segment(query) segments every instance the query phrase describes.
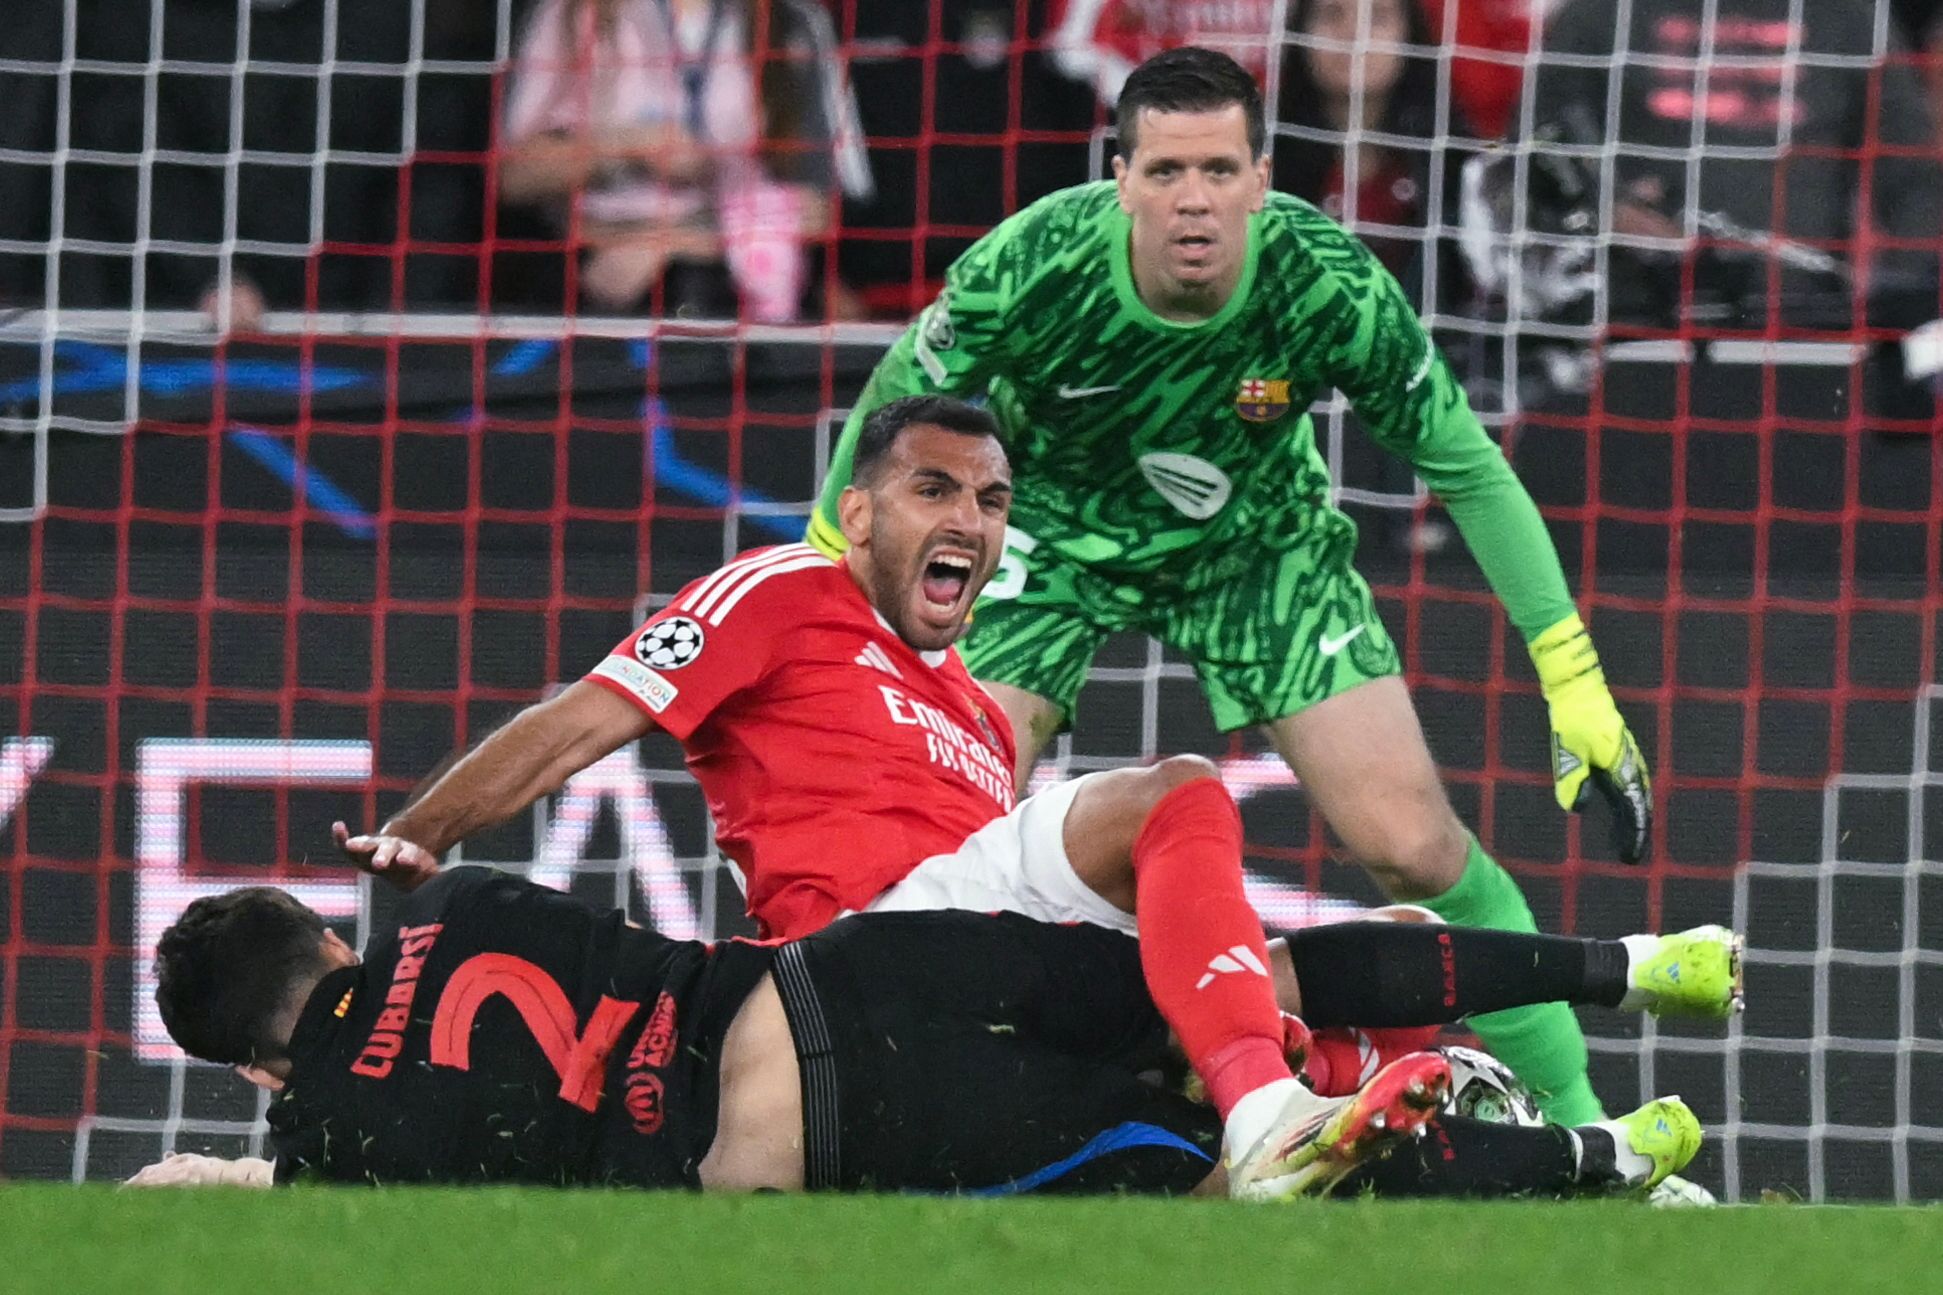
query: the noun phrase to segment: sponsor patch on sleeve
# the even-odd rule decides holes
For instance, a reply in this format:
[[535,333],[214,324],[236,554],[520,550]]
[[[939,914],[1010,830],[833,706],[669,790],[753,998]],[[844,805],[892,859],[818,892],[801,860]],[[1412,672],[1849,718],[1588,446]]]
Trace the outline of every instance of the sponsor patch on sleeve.
[[657,672],[643,664],[620,656],[608,656],[591,673],[616,683],[643,702],[653,713],[660,714],[678,698],[678,689]]

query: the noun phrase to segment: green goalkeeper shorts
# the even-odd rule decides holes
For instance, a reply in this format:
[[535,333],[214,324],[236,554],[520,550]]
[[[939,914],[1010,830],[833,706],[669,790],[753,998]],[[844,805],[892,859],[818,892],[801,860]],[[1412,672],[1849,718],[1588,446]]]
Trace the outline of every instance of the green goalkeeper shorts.
[[979,604],[961,651],[974,677],[1019,688],[1055,702],[1069,725],[1091,661],[1108,633],[1133,630],[1151,635],[1191,660],[1218,727],[1225,731],[1261,724],[1293,713],[1370,680],[1400,673],[1400,661],[1365,582],[1349,563],[1355,531],[1277,552],[1264,547],[1201,557],[1185,582],[1154,578],[1122,580],[1104,576],[1010,530],[1005,560]]

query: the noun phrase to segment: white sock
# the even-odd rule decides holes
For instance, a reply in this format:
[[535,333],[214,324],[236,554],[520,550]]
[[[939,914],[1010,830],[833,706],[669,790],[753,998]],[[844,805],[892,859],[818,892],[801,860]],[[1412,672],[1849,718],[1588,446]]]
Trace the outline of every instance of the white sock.
[[1644,1009],[1650,1004],[1651,996],[1636,985],[1636,969],[1657,950],[1661,937],[1655,934],[1635,934],[1622,937],[1620,942],[1626,947],[1628,958],[1628,988],[1619,1005],[1619,1010],[1639,1011]]
[[1231,1109],[1225,1121],[1225,1141],[1230,1159],[1250,1151],[1298,1094],[1305,1096],[1319,1108],[1328,1106],[1328,1100],[1316,1096],[1298,1078],[1277,1079],[1244,1095]]
[[1591,1126],[1607,1131],[1613,1138],[1615,1150],[1615,1166],[1618,1172],[1629,1185],[1643,1183],[1652,1173],[1655,1167],[1653,1158],[1632,1149],[1625,1126],[1618,1123],[1601,1121]]

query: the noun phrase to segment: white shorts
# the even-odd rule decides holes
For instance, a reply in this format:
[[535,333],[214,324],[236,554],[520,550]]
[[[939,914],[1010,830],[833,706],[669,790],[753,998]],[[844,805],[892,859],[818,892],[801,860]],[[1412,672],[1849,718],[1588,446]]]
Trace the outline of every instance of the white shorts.
[[1006,911],[1049,922],[1082,922],[1137,935],[1135,918],[1096,894],[1075,873],[1063,845],[1063,825],[1077,791],[1090,775],[1055,785],[1018,803],[1012,811],[972,833],[955,852],[929,857],[866,906],[868,912],[958,910],[985,912]]

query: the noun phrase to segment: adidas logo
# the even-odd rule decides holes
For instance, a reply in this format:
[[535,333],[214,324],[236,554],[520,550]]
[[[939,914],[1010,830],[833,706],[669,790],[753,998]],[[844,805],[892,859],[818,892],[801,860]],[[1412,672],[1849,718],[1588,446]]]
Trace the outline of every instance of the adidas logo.
[[866,644],[853,663],[871,667],[884,672],[895,678],[902,678],[901,674],[881,647],[873,642]]
[[1354,1037],[1357,1046],[1359,1071],[1357,1082],[1359,1086],[1368,1083],[1374,1076],[1379,1067],[1382,1058],[1370,1036],[1362,1030],[1352,1028],[1350,1032]]
[[1269,973],[1259,958],[1246,946],[1237,945],[1211,959],[1208,965],[1209,970],[1200,978],[1195,987],[1197,991],[1204,989],[1216,980],[1217,975],[1253,973],[1267,978]]
[[1580,758],[1561,743],[1557,734],[1552,733],[1550,740],[1555,779],[1561,780],[1581,767],[1583,762]]

